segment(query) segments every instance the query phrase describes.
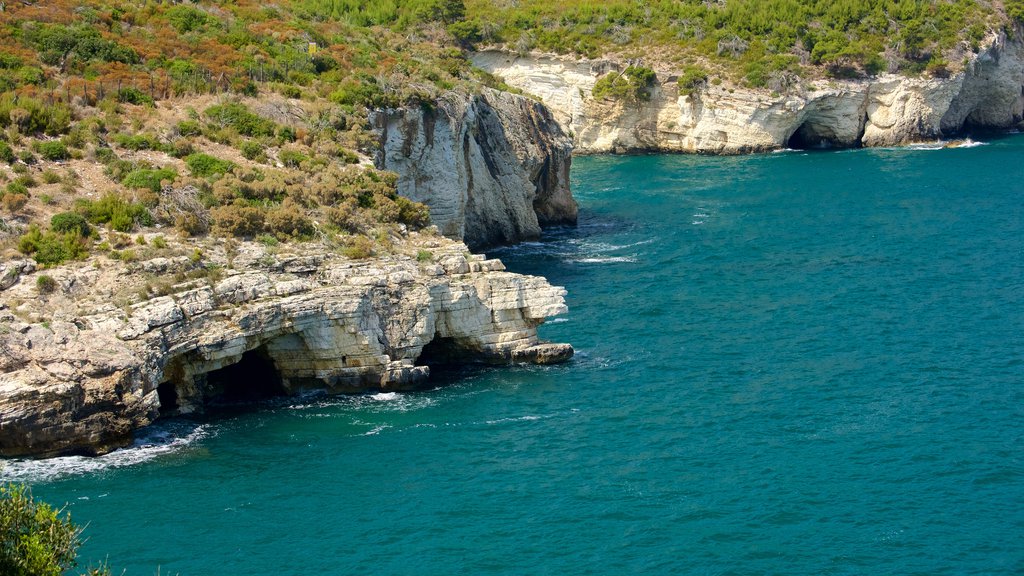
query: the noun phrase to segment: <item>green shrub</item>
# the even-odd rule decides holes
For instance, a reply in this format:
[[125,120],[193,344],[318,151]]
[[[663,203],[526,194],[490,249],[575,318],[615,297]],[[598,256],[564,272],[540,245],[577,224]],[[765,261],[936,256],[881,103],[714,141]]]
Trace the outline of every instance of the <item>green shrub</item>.
[[54,292],[58,286],[57,282],[50,276],[46,275],[40,275],[37,279],[36,283],[37,291],[41,294],[49,294]]
[[120,182],[126,187],[132,189],[147,189],[158,193],[162,188],[162,182],[167,181],[172,181],[177,177],[177,173],[174,169],[170,168],[151,169],[147,168],[137,168],[124,175]]
[[264,148],[260,143],[253,141],[245,141],[240,146],[240,150],[242,154],[246,159],[256,161],[262,161],[266,159]]
[[690,65],[685,67],[677,82],[680,95],[690,95],[701,90],[707,85],[708,79],[708,72],[699,66]]
[[275,123],[251,112],[243,103],[229,103],[221,105],[216,105],[206,109],[204,113],[209,119],[223,126],[228,126],[235,129],[240,135],[252,137],[266,137],[273,136],[277,127]]
[[75,202],[75,210],[93,224],[109,224],[112,229],[124,233],[133,231],[137,226],[152,226],[154,222],[153,216],[145,206],[139,203],[129,202],[114,194],[109,193],[95,201],[80,199]]
[[29,488],[11,484],[0,486],[0,572],[6,576],[59,576],[76,564],[75,559],[81,531],[71,522],[69,514],[34,499]]
[[279,159],[284,166],[291,167],[299,167],[303,161],[308,160],[308,156],[297,150],[281,150],[278,155]]
[[50,226],[52,231],[66,233],[75,232],[82,236],[89,236],[92,231],[85,217],[78,213],[72,212],[62,212],[51,217]]
[[32,134],[45,133],[52,136],[56,136],[67,132],[70,127],[72,118],[71,110],[67,105],[60,102],[49,104],[37,99],[29,97],[20,97],[16,99],[12,93],[0,95],[0,127],[17,126],[24,134]]
[[346,247],[342,250],[342,254],[351,259],[365,259],[373,256],[375,246],[372,240],[365,236],[359,235],[352,238]]
[[180,34],[196,31],[208,26],[214,26],[218,24],[218,19],[204,11],[196,7],[185,5],[179,5],[168,9],[165,14],[172,25]]
[[46,160],[51,161],[67,160],[70,156],[69,151],[63,143],[55,140],[56,141],[45,141],[36,143],[35,147],[40,155]]
[[26,233],[19,238],[18,249],[25,254],[32,255],[36,262],[45,265],[55,265],[71,259],[84,258],[88,253],[88,241],[77,232],[56,233],[52,231],[42,232],[38,226],[33,224]]
[[656,74],[652,69],[640,66],[629,66],[622,73],[612,72],[599,79],[593,89],[592,93],[595,98],[625,101],[631,103],[644,102],[650,100],[651,94],[656,78]]
[[429,251],[424,249],[420,249],[417,253],[416,258],[418,262],[424,263],[433,261],[433,254]]
[[24,183],[19,181],[20,178],[11,182],[6,186],[6,190],[8,194],[15,194],[28,195],[28,187]]
[[196,153],[185,158],[186,165],[188,166],[193,176],[203,178],[230,173],[235,166],[232,162],[201,153]]
[[160,150],[164,147],[155,135],[147,134],[137,134],[133,135],[125,134],[117,134],[111,139],[121,147],[134,151],[145,150]]
[[97,161],[106,165],[118,159],[117,155],[110,147],[100,147],[95,149],[95,156]]
[[154,99],[150,95],[145,93],[137,88],[133,87],[129,87],[120,89],[117,95],[118,102],[139,105],[143,105],[154,106]]
[[13,164],[17,159],[17,157],[13,151],[10,145],[6,142],[0,141],[0,160],[9,164]]
[[61,177],[59,174],[52,170],[47,169],[43,172],[41,176],[45,184],[54,184],[61,181]]
[[200,136],[202,133],[202,125],[197,121],[191,120],[187,120],[178,123],[177,127],[178,133],[182,136],[190,137],[191,136]]

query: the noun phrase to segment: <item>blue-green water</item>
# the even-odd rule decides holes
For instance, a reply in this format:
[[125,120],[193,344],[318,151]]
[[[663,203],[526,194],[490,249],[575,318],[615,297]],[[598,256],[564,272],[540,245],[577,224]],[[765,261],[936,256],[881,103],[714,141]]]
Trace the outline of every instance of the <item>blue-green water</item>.
[[[54,502],[69,502],[74,519],[88,524],[83,560],[104,558],[133,575],[199,575],[418,574],[1021,574],[1024,563],[1024,137],[1011,137],[981,147],[946,150],[877,150],[723,158],[665,156],[576,159],[572,179],[582,209],[579,228],[552,231],[544,241],[494,252],[516,271],[541,274],[569,289],[570,315],[543,328],[544,337],[576,345],[575,361],[558,367],[490,369],[455,376],[449,386],[427,393],[282,401],[262,411],[204,423],[170,422],[149,433],[154,447],[138,447],[98,461],[63,460],[8,467],[6,475],[36,478],[36,494]],[[161,434],[185,437],[168,446]]]

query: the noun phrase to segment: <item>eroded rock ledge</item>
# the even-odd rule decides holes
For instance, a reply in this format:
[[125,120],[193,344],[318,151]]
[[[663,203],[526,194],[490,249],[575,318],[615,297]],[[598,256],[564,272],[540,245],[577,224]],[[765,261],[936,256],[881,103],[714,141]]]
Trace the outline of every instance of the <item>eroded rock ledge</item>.
[[788,148],[887,146],[930,140],[956,134],[966,129],[1006,129],[1020,126],[1024,113],[1024,43],[999,35],[988,37],[984,47],[967,62],[964,70],[945,78],[932,78],[885,75],[869,80],[803,82],[783,93],[727,85],[710,85],[690,95],[680,94],[675,70],[655,68],[659,80],[649,100],[638,106],[594,98],[591,91],[600,75],[624,68],[624,63],[608,59],[586,60],[544,54],[518,55],[494,51],[480,52],[473,57],[474,64],[505,79],[509,84],[539,97],[574,136],[577,153],[650,151],[735,154]]
[[115,303],[124,286],[144,277],[156,281],[190,265],[189,257],[159,258],[131,264],[104,262],[102,266],[79,264],[46,271],[59,284],[55,294],[39,298],[32,263],[11,263],[0,301],[0,456],[102,453],[129,443],[135,430],[159,416],[201,411],[208,402],[248,391],[244,388],[287,394],[318,388],[333,393],[413,389],[424,385],[430,368],[416,363],[427,344],[442,344],[463,358],[491,362],[562,362],[573,355],[571,345],[540,343],[536,329],[547,317],[565,312],[564,290],[540,278],[506,272],[500,261],[468,254],[463,244],[435,238],[428,241],[432,259],[396,256],[356,262],[326,251],[304,250],[296,255],[276,254],[256,243],[245,243],[216,258],[226,261],[222,273],[167,287],[168,294],[130,305]]

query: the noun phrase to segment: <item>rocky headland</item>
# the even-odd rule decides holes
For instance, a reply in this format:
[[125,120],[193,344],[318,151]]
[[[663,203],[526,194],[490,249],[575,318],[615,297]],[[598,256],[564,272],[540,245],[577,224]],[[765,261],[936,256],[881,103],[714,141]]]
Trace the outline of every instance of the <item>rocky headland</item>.
[[[220,242],[200,259],[193,254],[145,259],[130,263],[93,261],[41,271],[29,260],[3,262],[0,269],[0,456],[98,454],[130,443],[133,431],[161,416],[201,412],[208,403],[317,390],[338,393],[422,388],[429,374],[428,360],[456,357],[461,361],[551,363],[565,360],[574,353],[570,345],[540,343],[536,329],[547,317],[565,312],[564,291],[540,278],[507,273],[500,261],[470,254],[463,244],[430,234],[412,234],[403,239],[392,256],[356,261],[310,245],[272,249],[255,242]],[[37,280],[45,273],[54,284],[42,295]]]
[[375,162],[379,167],[399,174],[398,190],[403,196],[426,204],[430,209],[432,223],[446,236],[462,240],[473,249],[539,238],[542,226],[576,223],[577,207],[568,187],[573,143],[545,105],[520,95],[485,88],[479,93],[468,97],[452,94],[438,100],[436,105],[411,107],[373,112],[372,122],[380,134],[380,148]]
[[729,83],[709,83],[687,95],[677,85],[678,71],[654,62],[643,62],[658,73],[648,101],[634,103],[594,98],[592,91],[600,76],[625,69],[627,62],[610,58],[588,59],[537,53],[522,55],[497,50],[477,52],[472,58],[476,65],[503,78],[507,83],[541,99],[573,137],[577,153],[618,153],[644,151],[726,154],[758,152],[789,148],[888,146],[938,139],[973,129],[1010,129],[1018,126],[1024,118],[1024,44],[1000,34],[990,36],[978,52],[969,56],[962,69],[944,78],[888,74],[864,80],[828,80],[802,81],[782,91],[747,88]]

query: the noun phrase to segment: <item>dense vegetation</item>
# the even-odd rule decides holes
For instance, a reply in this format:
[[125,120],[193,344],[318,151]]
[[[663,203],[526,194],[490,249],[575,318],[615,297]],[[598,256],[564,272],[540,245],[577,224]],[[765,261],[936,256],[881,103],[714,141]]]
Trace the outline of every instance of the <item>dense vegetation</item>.
[[945,74],[968,51],[977,49],[988,31],[1004,28],[1009,32],[1024,19],[1024,2],[1016,0],[1000,3],[978,0],[529,0],[494,2],[489,0],[466,0],[467,18],[484,42],[505,45],[518,52],[536,49],[594,57],[610,51],[672,61],[677,64],[700,62],[728,77],[740,78],[750,85],[784,87],[798,77],[811,77],[823,74],[835,77],[854,77],[889,72]]
[[432,103],[444,91],[471,91],[496,80],[471,68],[454,31],[465,20],[462,0],[420,0],[369,2],[338,0],[301,0],[269,6],[255,0],[188,2],[137,2],[122,0],[7,2],[0,11],[0,250],[6,245],[49,265],[86,256],[98,248],[117,258],[122,235],[157,226],[172,227],[183,236],[219,235],[272,238],[278,241],[323,241],[338,246],[365,245],[364,237],[383,238],[400,225],[418,229],[429,223],[426,207],[395,195],[395,177],[366,166],[375,144],[368,122],[368,109]]
[[593,56],[614,51],[632,64],[599,80],[594,95],[638,103],[648,98],[655,81],[654,64],[675,68],[680,91],[691,94],[708,84],[731,80],[782,91],[817,76],[852,77],[890,71],[941,76],[956,68],[991,30],[1017,34],[1024,17],[1024,0],[538,0],[297,0],[267,4],[258,0],[157,1],[111,0],[25,0],[0,3],[0,251],[18,250],[45,265],[80,258],[98,249],[120,258],[125,235],[161,225],[186,236],[223,235],[291,241],[319,240],[346,249],[399,228],[426,225],[426,208],[395,195],[395,177],[367,167],[376,144],[368,120],[368,109],[404,105],[430,106],[442,93],[504,85],[468,64],[466,48],[499,43],[515,50],[542,49]]
[[[0,574],[7,576],[60,576],[76,565],[76,554],[81,542],[81,529],[72,522],[68,514],[34,498],[27,487],[13,484],[0,485]],[[110,570],[105,566],[87,569],[85,576],[109,576]]]

